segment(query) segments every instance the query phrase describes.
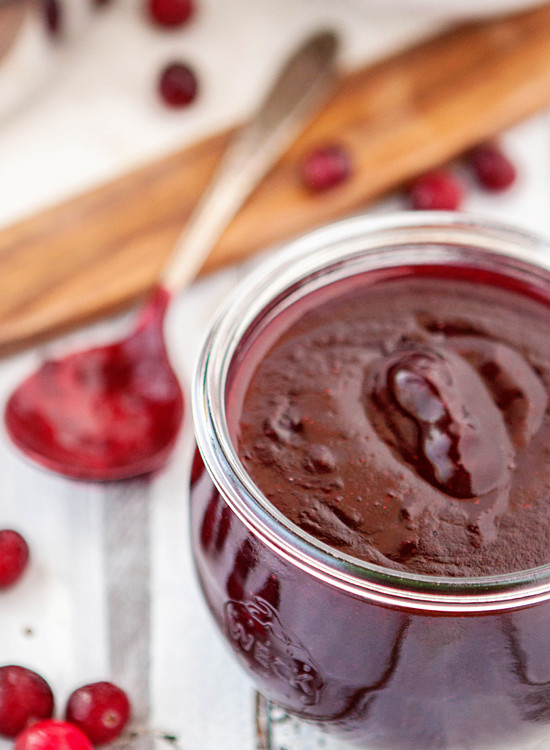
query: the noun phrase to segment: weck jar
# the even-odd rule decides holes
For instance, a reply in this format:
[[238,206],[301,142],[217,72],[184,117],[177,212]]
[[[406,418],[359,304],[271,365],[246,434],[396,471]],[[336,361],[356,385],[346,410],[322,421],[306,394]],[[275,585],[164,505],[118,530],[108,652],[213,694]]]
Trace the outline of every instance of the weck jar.
[[426,575],[367,562],[339,549],[306,531],[281,512],[252,481],[238,453],[236,420],[252,373],[279,335],[312,308],[344,290],[353,295],[358,279],[430,274],[507,289],[535,300],[550,321],[550,247],[541,239],[509,227],[459,214],[406,213],[382,218],[354,218],[321,229],[295,241],[241,283],[211,325],[196,369],[193,404],[197,450],[193,470],[190,508],[193,557],[205,600],[226,642],[263,695],[288,711],[366,748],[402,750],[478,750],[497,747],[524,750],[547,747],[550,738],[550,564],[491,575],[459,576]]

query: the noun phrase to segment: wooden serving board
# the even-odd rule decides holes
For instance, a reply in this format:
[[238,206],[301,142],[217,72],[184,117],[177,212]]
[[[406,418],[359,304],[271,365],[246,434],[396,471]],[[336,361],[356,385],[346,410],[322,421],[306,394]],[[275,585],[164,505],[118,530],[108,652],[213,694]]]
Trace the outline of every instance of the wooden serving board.
[[[204,270],[210,270],[244,258],[266,246],[355,211],[387,191],[550,104],[550,3],[521,15],[459,28],[374,65],[344,76],[332,100],[260,186],[222,238]],[[224,132],[0,231],[0,354],[121,308],[137,300],[151,287],[179,232],[212,173],[231,133]],[[356,170],[350,182],[322,195],[309,195],[297,180],[296,165],[305,152],[320,143],[340,141],[353,155]]]

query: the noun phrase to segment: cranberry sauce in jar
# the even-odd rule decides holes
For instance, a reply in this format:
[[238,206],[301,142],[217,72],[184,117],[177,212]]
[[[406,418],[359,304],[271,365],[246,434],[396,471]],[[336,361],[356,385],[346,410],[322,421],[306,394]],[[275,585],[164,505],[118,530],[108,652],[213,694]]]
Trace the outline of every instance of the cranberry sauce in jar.
[[234,376],[249,382],[237,414],[229,414],[241,462],[264,495],[298,527],[337,549],[375,564],[432,575],[451,576],[489,575],[531,568],[550,562],[550,415],[547,411],[550,382],[550,308],[518,291],[508,291],[505,277],[474,274],[459,268],[395,268],[395,278],[371,282],[367,273],[362,287],[353,286],[348,293],[343,282],[338,297],[323,302],[323,290],[316,292],[317,304],[278,337],[261,361]]
[[296,242],[278,262],[243,285],[213,327],[199,366],[194,403],[198,448],[191,502],[193,552],[204,595],[228,643],[264,694],[288,710],[371,748],[473,750],[491,747],[535,749],[550,738],[550,522],[550,276],[541,241],[520,233],[457,216],[427,214],[380,220],[357,219],[330,227]]

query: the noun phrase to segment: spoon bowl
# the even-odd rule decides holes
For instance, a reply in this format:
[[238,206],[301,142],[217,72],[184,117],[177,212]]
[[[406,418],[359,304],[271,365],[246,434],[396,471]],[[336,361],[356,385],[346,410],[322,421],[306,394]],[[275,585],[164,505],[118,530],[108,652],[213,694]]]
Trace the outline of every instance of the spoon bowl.
[[155,471],[165,464],[175,444],[184,413],[184,400],[178,380],[170,364],[162,333],[164,316],[169,302],[169,294],[159,287],[142,309],[135,328],[127,337],[115,343],[74,353],[60,360],[47,360],[13,392],[6,405],[5,420],[8,433],[15,444],[29,457],[51,470],[78,479],[110,480],[127,478]]

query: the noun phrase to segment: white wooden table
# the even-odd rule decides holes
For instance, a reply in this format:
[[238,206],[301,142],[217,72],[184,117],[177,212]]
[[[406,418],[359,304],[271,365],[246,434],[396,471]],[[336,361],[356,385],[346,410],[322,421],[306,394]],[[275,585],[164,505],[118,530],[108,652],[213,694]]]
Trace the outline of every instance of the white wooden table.
[[[192,428],[188,419],[169,467],[153,479],[107,485],[76,483],[30,466],[2,436],[0,447],[0,528],[17,527],[30,543],[32,558],[28,573],[17,587],[0,594],[0,664],[19,663],[41,672],[51,684],[61,711],[71,690],[88,681],[113,678],[129,691],[138,722],[177,736],[181,750],[255,749],[254,690],[219,639],[198,591],[190,559],[187,526],[188,467],[192,446]],[[253,104],[276,63],[305,31],[333,20],[345,33],[347,62],[357,62],[426,32],[432,25],[428,18],[367,14],[354,0],[261,0],[202,0],[200,18],[184,33],[160,37],[141,24],[135,0],[116,0],[81,44],[66,51],[67,61],[48,90],[0,125],[1,223],[5,223],[241,116]],[[492,197],[472,186],[465,207],[550,236],[550,114],[545,112],[505,135],[505,144],[521,171],[517,185],[504,196]],[[175,304],[168,321],[170,347],[176,368],[188,387],[196,351],[215,307],[246,269],[240,266],[199,282]],[[203,77],[203,98],[188,113],[166,113],[154,100],[149,87],[159,64],[176,53],[192,60]],[[126,327],[128,319],[121,317],[0,363],[0,399],[2,403],[13,387],[44,355],[113,338]],[[309,750],[319,743],[291,730],[284,737],[286,750]],[[369,210],[381,212],[403,208],[398,195]],[[135,740],[130,747],[168,747],[167,743]],[[12,744],[0,741],[1,750]]]

